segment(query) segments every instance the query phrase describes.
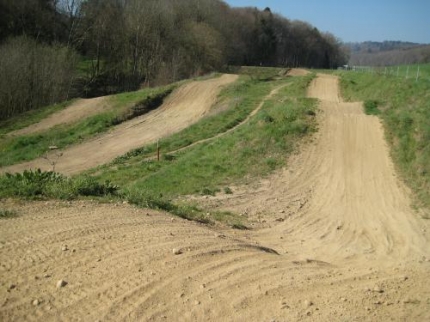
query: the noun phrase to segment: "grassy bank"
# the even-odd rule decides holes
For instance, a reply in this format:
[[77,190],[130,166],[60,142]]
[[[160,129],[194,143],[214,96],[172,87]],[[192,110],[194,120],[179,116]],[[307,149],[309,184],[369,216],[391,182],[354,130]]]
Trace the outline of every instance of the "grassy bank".
[[[371,114],[379,114],[384,124],[387,139],[391,147],[392,154],[399,171],[407,183],[415,192],[421,205],[430,208],[430,81],[423,79],[418,81],[379,74],[348,72],[340,72],[341,78],[342,93],[345,99],[354,101],[359,100],[365,101],[366,110]],[[430,70],[430,65],[422,65],[420,69],[425,73]]]

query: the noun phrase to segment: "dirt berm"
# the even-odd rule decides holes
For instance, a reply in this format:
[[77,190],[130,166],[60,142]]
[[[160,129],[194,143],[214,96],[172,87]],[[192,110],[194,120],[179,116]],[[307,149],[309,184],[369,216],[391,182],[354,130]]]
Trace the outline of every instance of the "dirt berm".
[[[203,81],[196,81],[183,85],[172,93],[161,107],[147,114],[116,126],[113,130],[96,138],[61,151],[62,155],[57,162],[55,170],[63,174],[70,175],[76,174],[88,169],[107,163],[133,149],[155,142],[159,139],[180,131],[196,122],[209,112],[223,86],[235,81],[239,76],[226,74],[220,77]],[[26,169],[35,169],[39,168],[46,171],[52,170],[52,166],[43,157],[35,160],[7,167],[0,168],[0,172],[20,172]],[[51,119],[51,122],[58,123],[62,120]],[[64,115],[60,113],[56,116],[61,119]],[[55,160],[54,155],[49,158]],[[59,152],[55,151],[52,155]]]

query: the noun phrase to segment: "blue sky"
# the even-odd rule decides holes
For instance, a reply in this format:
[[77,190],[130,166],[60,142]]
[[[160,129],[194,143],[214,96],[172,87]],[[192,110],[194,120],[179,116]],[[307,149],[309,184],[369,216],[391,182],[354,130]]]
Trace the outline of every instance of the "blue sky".
[[346,42],[397,40],[430,44],[430,0],[223,0],[232,7],[257,7],[261,9],[269,6],[272,11],[292,20],[302,20],[308,22],[322,31],[328,31]]

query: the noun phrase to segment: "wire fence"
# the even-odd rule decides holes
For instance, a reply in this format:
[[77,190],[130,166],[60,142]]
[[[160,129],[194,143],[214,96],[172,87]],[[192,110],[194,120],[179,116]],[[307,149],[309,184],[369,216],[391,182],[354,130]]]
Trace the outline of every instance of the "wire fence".
[[361,66],[348,66],[346,69],[361,73],[369,73],[377,75],[390,77],[394,77],[418,81],[426,81],[430,82],[430,65],[413,65],[409,66],[391,66],[383,67]]

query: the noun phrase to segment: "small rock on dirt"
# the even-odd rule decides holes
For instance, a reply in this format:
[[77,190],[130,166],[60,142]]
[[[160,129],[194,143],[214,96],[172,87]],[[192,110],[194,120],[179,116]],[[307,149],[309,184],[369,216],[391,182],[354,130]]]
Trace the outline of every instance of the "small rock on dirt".
[[182,254],[182,250],[178,248],[174,248],[172,251],[172,252],[174,255],[178,255]]
[[376,286],[373,288],[373,292],[382,293],[385,291],[378,286]]
[[38,306],[40,303],[41,302],[37,299],[35,299],[32,303],[33,306]]
[[59,280],[56,285],[57,288],[62,288],[64,287],[69,283],[64,280]]
[[69,246],[66,245],[62,246],[62,251],[68,251],[68,247]]
[[309,300],[305,300],[303,303],[306,308],[307,308],[313,305],[313,302]]
[[10,284],[8,288],[8,290],[12,290],[16,288],[16,285],[14,284]]

